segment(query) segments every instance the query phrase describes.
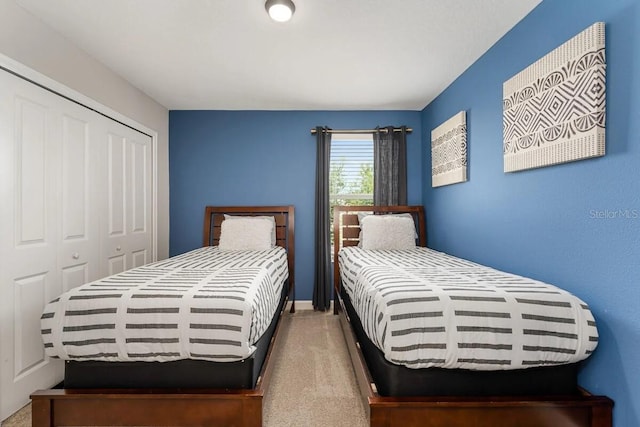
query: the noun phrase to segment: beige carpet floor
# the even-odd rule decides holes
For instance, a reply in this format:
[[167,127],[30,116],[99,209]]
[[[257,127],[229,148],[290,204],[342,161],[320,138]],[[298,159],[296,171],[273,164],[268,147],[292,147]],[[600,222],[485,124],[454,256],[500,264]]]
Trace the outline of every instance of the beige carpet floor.
[[4,422],[0,423],[2,427],[31,427],[31,405],[29,404],[10,417],[6,420]]
[[354,427],[367,426],[368,422],[356,382],[343,334],[340,328],[339,317],[329,313],[321,313],[310,311],[300,311],[286,317],[283,330],[285,334],[284,344],[277,355],[273,376],[263,409],[264,423],[265,427],[306,426]]
[[[299,310],[294,314],[286,314],[282,323],[283,344],[274,358],[274,372],[263,404],[263,426],[268,427],[359,427],[368,425],[365,409],[359,394],[345,342],[340,326],[338,316],[309,310]],[[3,427],[31,427],[31,406],[27,406],[0,424]]]

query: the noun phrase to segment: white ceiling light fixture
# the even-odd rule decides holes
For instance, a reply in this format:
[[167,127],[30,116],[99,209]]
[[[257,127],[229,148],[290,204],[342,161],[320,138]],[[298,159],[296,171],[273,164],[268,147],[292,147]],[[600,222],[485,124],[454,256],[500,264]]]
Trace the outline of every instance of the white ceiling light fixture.
[[270,16],[274,21],[281,22],[286,22],[290,20],[293,15],[295,11],[295,6],[292,0],[267,0],[265,4],[265,8]]

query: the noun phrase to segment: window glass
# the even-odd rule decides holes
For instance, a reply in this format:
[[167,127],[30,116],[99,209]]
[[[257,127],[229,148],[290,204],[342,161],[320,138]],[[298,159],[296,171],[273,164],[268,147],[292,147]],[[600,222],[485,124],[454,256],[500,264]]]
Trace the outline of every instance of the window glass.
[[330,177],[329,176],[330,194],[331,216],[330,232],[333,246],[333,206],[342,205],[352,206],[373,204],[373,139],[372,134],[333,134],[331,142]]

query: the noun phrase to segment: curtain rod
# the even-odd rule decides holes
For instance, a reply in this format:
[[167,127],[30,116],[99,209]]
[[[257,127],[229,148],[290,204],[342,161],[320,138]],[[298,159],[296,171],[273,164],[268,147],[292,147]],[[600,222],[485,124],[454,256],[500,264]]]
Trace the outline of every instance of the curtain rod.
[[[385,127],[380,129],[356,129],[342,130],[328,129],[323,132],[333,133],[348,134],[352,134],[373,133],[378,132],[387,133],[388,131]],[[393,132],[399,132],[403,130],[400,128],[393,128]],[[406,133],[411,133],[413,128],[406,128]],[[311,130],[311,134],[316,134],[317,130],[315,128]]]

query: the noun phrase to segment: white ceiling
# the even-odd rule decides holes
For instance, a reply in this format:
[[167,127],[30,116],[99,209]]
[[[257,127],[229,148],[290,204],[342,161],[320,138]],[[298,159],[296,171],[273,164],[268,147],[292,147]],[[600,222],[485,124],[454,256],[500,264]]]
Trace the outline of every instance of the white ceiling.
[[292,21],[283,24],[270,21],[264,7],[264,0],[15,0],[21,6],[170,110],[191,109],[268,110],[421,110],[542,0],[295,0],[296,11]]

